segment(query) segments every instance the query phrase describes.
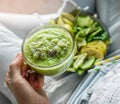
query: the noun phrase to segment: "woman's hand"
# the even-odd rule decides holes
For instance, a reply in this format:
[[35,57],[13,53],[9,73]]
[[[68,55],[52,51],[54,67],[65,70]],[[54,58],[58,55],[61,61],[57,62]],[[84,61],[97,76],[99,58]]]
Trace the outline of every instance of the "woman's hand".
[[49,102],[45,93],[44,92],[42,88],[44,83],[44,77],[41,75],[37,73],[32,70],[31,69],[29,66],[24,64],[23,62],[23,58],[21,54],[18,54],[15,59],[11,64],[9,68],[9,70],[6,77],[6,82],[8,86],[16,98],[19,104],[49,104]]

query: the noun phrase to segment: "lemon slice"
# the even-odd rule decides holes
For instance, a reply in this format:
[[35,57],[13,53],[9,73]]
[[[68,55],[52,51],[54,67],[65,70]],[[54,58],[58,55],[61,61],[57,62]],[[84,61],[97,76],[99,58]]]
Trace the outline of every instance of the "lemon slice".
[[99,40],[97,41],[93,41],[88,43],[87,45],[88,47],[92,47],[99,50],[103,52],[103,54],[105,54],[107,50],[107,46],[106,45],[103,41]]
[[87,53],[89,57],[90,56],[93,56],[100,59],[104,59],[104,54],[99,50],[95,48],[91,47],[89,48],[82,48],[81,51],[83,53]]
[[[91,46],[87,46],[87,48],[92,48],[96,49],[100,51],[101,51],[104,55],[106,51],[104,49],[97,45],[89,45]],[[85,46],[85,48],[86,48],[86,47]]]

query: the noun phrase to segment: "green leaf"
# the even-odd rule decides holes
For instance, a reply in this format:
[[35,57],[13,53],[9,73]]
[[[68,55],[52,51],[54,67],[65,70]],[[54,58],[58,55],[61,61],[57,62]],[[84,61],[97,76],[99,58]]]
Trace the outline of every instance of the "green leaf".
[[81,16],[78,16],[77,21],[77,25],[81,27],[90,27],[93,23],[94,22],[93,19],[92,20],[90,16],[83,15],[79,15]]
[[86,39],[87,38],[82,38],[78,37],[77,39],[76,37],[76,40],[78,48],[79,49],[83,46],[85,46],[87,44]]
[[97,35],[102,31],[104,30],[100,27],[98,27],[100,28],[96,31],[92,33],[88,36],[88,42],[92,41],[96,35]]

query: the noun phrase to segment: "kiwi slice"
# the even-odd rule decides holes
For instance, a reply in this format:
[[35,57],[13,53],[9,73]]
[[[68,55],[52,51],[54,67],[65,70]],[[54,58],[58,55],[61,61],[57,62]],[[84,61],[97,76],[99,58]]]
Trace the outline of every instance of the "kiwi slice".
[[92,67],[95,61],[95,57],[93,56],[88,56],[85,61],[81,67],[81,69],[86,70]]

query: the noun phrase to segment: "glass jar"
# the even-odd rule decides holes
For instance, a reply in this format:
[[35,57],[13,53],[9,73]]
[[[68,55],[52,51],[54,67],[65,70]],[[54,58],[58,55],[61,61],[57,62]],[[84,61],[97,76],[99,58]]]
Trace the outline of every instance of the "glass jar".
[[60,26],[56,25],[45,25],[37,28],[30,32],[25,38],[22,45],[22,52],[24,59],[25,62],[32,67],[32,69],[39,73],[43,75],[52,76],[58,75],[61,74],[67,70],[71,64],[73,60],[74,54],[74,50],[75,42],[73,37],[71,33],[64,28]]

